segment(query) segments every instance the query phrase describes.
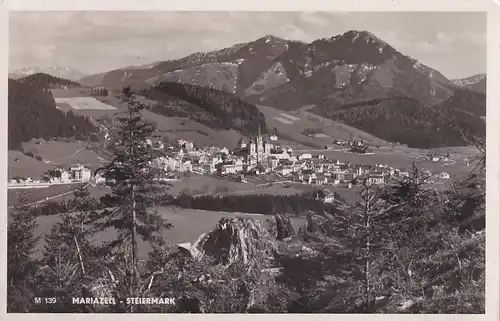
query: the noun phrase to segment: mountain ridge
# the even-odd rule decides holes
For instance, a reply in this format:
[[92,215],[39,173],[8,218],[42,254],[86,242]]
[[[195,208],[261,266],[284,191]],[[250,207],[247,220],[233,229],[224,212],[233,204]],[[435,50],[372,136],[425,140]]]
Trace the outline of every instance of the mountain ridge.
[[45,67],[31,66],[29,67],[21,68],[9,71],[9,78],[13,79],[17,79],[32,75],[37,73],[41,73],[48,74],[52,76],[67,79],[73,81],[79,81],[83,77],[88,75],[84,73],[75,68],[68,66],[57,66]]
[[82,86],[77,82],[48,74],[44,73],[36,73],[17,79],[17,82],[30,85],[36,88],[41,89],[69,88],[80,87]]
[[[427,130],[427,143],[415,142],[415,146],[426,145],[459,144],[455,128],[460,125],[479,133],[484,123],[478,123],[474,117],[485,117],[485,94],[468,86],[460,86],[458,82],[449,79],[440,72],[397,50],[385,41],[368,31],[349,30],[342,34],[316,40],[309,43],[288,40],[270,35],[266,35],[255,40],[208,52],[197,52],[179,59],[165,60],[139,66],[126,67],[82,78],[81,83],[85,86],[102,86],[118,90],[124,85],[131,85],[136,92],[158,92],[158,85],[167,84],[174,88],[176,84],[211,89],[227,93],[251,105],[272,107],[284,111],[300,110],[311,105],[311,110],[318,115],[329,118],[350,104],[381,99],[382,103],[378,109],[394,114],[393,121],[403,119],[413,126]],[[372,127],[387,123],[377,117],[374,124],[366,127],[368,119],[363,113],[350,115],[348,125],[380,138],[392,141],[396,138],[405,144],[404,135],[387,132],[380,133]],[[443,137],[442,133],[426,129],[430,125],[446,123],[450,137]],[[216,125],[226,124],[225,115],[207,115]],[[440,118],[439,107],[453,119],[451,123]],[[417,110],[412,111],[400,105],[410,101]],[[407,119],[404,113],[415,114],[418,118],[416,122]],[[442,120],[434,122],[428,119],[432,114]],[[174,112],[156,108],[158,112],[170,114]],[[374,109],[371,103],[359,109]],[[464,114],[467,119],[463,121],[456,115]],[[434,137],[438,143],[431,142]],[[360,118],[360,122],[351,120]],[[171,89],[163,88],[168,93]],[[217,100],[209,102],[217,104]],[[228,99],[224,98],[222,104]]]
[[[253,103],[265,104],[282,109],[297,109],[305,105],[319,103],[326,98],[334,97],[343,101],[352,100],[351,96],[361,96],[382,94],[390,96],[397,92],[433,104],[441,102],[452,95],[455,85],[438,71],[421,63],[417,60],[402,54],[385,41],[368,31],[349,30],[345,33],[307,43],[266,35],[256,40],[209,52],[197,52],[180,59],[156,62],[149,68],[124,68],[83,78],[81,83],[91,85],[119,86],[132,83],[143,89],[162,81],[178,82],[210,87],[235,94]],[[326,88],[318,90],[318,84]]]

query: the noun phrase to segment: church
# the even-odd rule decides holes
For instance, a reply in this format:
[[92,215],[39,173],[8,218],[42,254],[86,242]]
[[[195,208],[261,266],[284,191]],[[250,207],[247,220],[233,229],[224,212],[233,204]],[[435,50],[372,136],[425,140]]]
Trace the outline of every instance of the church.
[[233,151],[234,155],[245,157],[246,163],[250,165],[254,165],[266,162],[271,153],[272,147],[273,149],[273,144],[269,143],[266,139],[260,135],[253,137],[249,140],[248,144],[244,141],[243,137],[239,140],[237,149]]

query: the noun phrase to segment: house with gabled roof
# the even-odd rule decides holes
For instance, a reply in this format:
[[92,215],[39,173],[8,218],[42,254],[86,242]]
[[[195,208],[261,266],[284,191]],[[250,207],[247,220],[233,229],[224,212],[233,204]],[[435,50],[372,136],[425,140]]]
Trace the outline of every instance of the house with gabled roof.
[[356,145],[352,147],[350,151],[354,153],[363,154],[373,154],[373,153],[372,149],[367,146],[362,146]]

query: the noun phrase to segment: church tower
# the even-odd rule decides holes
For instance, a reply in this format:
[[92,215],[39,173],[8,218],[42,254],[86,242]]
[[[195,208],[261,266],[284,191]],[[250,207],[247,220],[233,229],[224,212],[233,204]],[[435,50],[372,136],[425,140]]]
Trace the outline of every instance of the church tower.
[[245,148],[247,145],[243,139],[243,138],[242,136],[238,142],[238,148]]
[[260,125],[259,123],[258,131],[258,135],[256,139],[257,156],[258,162],[261,162],[263,159],[265,151],[264,148],[264,144],[263,139],[261,135]]
[[256,141],[254,137],[251,137],[249,145],[249,152],[250,156],[256,156]]

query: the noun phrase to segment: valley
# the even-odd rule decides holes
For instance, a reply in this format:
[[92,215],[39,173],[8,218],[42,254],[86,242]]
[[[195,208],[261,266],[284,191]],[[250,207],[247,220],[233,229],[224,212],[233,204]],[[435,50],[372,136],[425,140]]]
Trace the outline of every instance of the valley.
[[[444,51],[430,51],[431,39],[426,54],[416,55],[424,45],[399,31],[385,40],[370,31],[334,28],[338,33],[306,33],[302,25],[311,19],[320,24],[345,18],[305,13],[288,13],[273,22],[285,23],[276,36],[258,31],[265,19],[246,27],[254,36],[234,38],[232,25],[244,18],[238,14],[212,18],[203,40],[191,29],[172,38],[169,33],[173,26],[154,31],[154,24],[163,24],[165,12],[156,20],[134,20],[135,12],[123,16],[123,25],[113,25],[112,19],[92,20],[102,13],[72,17],[85,20],[71,36],[85,44],[94,40],[78,38],[97,25],[102,33],[95,34],[99,44],[87,63],[95,73],[85,73],[63,63],[77,61],[77,55],[58,46],[58,63],[51,67],[26,66],[8,72],[8,178],[7,187],[9,307],[10,311],[62,312],[209,313],[429,313],[484,312],[486,197],[486,76],[477,65],[469,77],[451,79]],[[122,304],[132,297],[169,296],[181,302],[170,307]],[[115,306],[66,305],[59,302],[80,296],[117,299]],[[25,303],[45,295],[58,297],[58,305],[30,307]],[[190,11],[168,17],[187,20],[198,30]],[[301,42],[285,36],[305,32]],[[209,35],[222,26],[224,38]],[[144,42],[138,48],[133,47],[136,38]],[[112,36],[120,30],[127,36]],[[130,42],[125,48],[120,39]]]

